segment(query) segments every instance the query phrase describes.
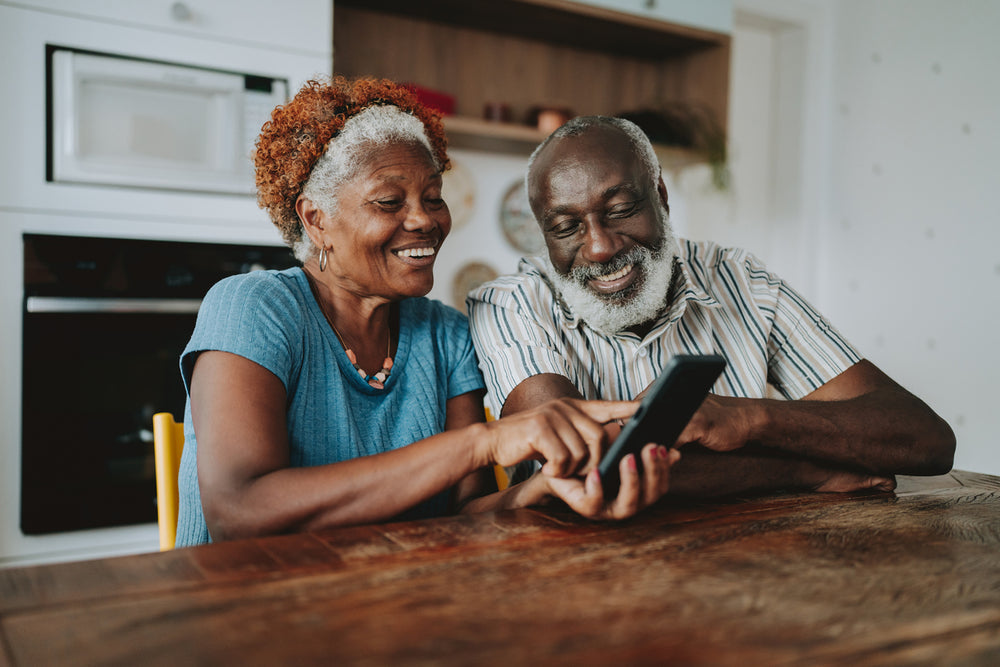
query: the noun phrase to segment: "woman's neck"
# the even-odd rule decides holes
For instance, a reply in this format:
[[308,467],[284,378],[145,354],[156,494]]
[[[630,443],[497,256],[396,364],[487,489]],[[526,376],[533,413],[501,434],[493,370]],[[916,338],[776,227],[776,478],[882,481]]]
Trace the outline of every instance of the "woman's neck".
[[393,303],[385,298],[359,294],[327,276],[305,267],[305,271],[318,306],[344,347],[353,351],[359,365],[371,375],[379,370],[387,356],[392,356],[396,337],[392,335],[393,329]]

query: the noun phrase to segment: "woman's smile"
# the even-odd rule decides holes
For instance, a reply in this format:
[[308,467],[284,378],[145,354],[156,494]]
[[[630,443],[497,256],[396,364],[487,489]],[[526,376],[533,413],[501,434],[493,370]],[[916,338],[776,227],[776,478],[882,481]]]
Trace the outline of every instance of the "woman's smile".
[[396,256],[410,264],[423,266],[433,263],[437,253],[436,246],[423,246],[421,247],[412,247],[394,250],[391,252]]

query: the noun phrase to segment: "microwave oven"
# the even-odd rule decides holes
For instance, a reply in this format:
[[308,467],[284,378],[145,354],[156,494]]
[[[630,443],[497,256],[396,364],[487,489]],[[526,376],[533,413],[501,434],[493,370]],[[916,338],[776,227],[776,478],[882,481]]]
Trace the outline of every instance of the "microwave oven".
[[48,83],[47,89],[48,139],[47,180],[51,182],[150,188],[246,195],[255,191],[251,156],[255,139],[274,107],[288,101],[288,81],[283,79],[47,45]]

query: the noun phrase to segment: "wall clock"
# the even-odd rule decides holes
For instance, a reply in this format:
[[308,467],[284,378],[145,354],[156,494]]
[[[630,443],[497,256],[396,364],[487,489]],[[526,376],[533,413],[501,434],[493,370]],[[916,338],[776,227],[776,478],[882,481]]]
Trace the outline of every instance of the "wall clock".
[[474,261],[462,266],[455,275],[452,284],[452,293],[453,305],[462,312],[466,311],[465,299],[468,293],[480,285],[495,279],[499,274],[495,268],[486,263]]
[[442,174],[442,197],[447,203],[452,219],[452,230],[458,229],[466,225],[470,220],[474,211],[476,195],[475,181],[470,171],[461,163],[451,158],[451,168]]
[[500,225],[506,239],[512,247],[526,255],[537,255],[545,249],[544,239],[528,203],[528,199],[523,179],[519,179],[509,186],[502,197],[500,209]]

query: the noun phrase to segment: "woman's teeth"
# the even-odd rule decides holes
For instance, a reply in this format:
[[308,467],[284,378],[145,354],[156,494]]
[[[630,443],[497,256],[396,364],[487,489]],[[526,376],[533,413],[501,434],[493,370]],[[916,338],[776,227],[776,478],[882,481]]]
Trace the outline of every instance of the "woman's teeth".
[[610,282],[621,278],[628,274],[632,269],[634,265],[630,264],[611,274],[600,276],[596,276],[594,279],[601,282]]
[[424,248],[413,248],[397,251],[396,254],[401,257],[425,257],[434,255],[436,253],[436,249],[432,247],[428,247]]

